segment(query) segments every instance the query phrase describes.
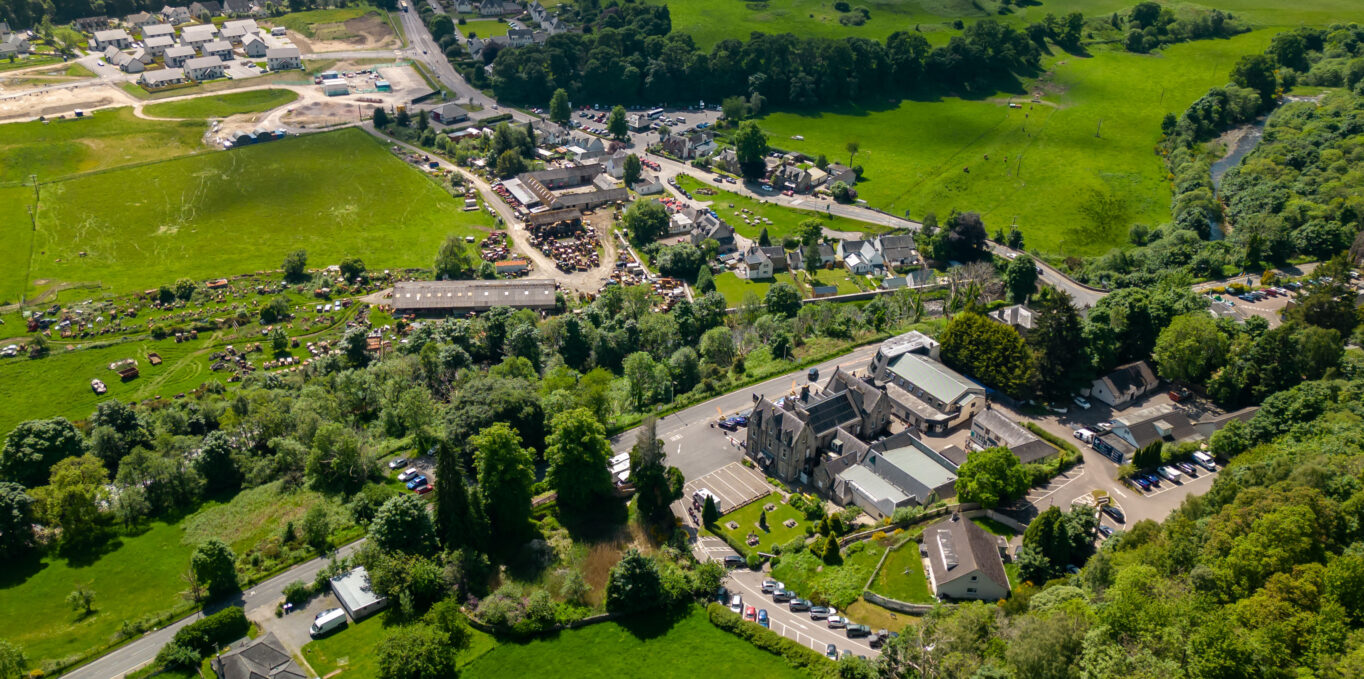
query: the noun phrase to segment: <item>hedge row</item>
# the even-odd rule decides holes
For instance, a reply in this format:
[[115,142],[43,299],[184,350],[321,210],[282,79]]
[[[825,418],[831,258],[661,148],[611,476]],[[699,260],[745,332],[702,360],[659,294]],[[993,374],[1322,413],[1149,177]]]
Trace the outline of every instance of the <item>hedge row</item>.
[[827,658],[814,650],[776,633],[753,622],[746,621],[720,603],[711,602],[707,607],[708,620],[718,628],[733,634],[763,650],[785,658],[792,666],[808,669],[816,673],[821,673],[829,667]]
[[243,608],[234,606],[225,609],[185,626],[176,632],[171,643],[192,649],[204,655],[214,652],[216,646],[224,646],[247,635],[249,627]]
[[501,114],[492,116],[478,120],[478,123],[482,126],[486,127],[492,125],[503,122],[511,121],[513,117],[510,113]]

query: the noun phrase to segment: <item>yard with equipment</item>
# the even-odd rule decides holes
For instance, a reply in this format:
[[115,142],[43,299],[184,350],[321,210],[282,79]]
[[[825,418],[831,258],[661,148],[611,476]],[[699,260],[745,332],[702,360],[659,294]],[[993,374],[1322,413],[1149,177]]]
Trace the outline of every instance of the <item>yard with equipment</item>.
[[298,99],[298,94],[292,90],[280,89],[266,89],[227,93],[213,96],[198,97],[188,100],[151,104],[144,107],[144,113],[151,117],[188,119],[219,118],[238,114],[268,111]]
[[1155,226],[1169,220],[1171,193],[1162,159],[1153,150],[1161,135],[1161,118],[1167,113],[1179,113],[1211,87],[1223,85],[1238,56],[1262,51],[1275,31],[1259,30],[1229,39],[1178,44],[1151,55],[1138,55],[1095,46],[1093,57],[1079,58],[1060,52],[1043,60],[1049,73],[1026,89],[1043,95],[1038,103],[1020,92],[976,100],[951,98],[903,102],[896,107],[871,109],[854,106],[828,113],[773,113],[760,121],[773,146],[847,162],[846,143],[857,140],[862,148],[852,161],[866,170],[856,187],[860,198],[895,215],[907,212],[916,220],[931,210],[944,219],[952,209],[981,212],[989,231],[1017,222],[1028,248],[1052,255],[1094,256],[1127,244],[1128,227],[1136,221]]
[[[313,261],[333,263],[361,253],[372,269],[428,265],[446,235],[474,235],[491,226],[491,218],[482,211],[469,212],[436,182],[418,174],[362,130],[348,129],[44,184],[30,279],[32,288],[64,281],[97,281],[112,292],[134,290],[188,276],[196,280],[278,267],[286,251],[306,249]],[[6,266],[23,268],[26,248],[12,248]]]

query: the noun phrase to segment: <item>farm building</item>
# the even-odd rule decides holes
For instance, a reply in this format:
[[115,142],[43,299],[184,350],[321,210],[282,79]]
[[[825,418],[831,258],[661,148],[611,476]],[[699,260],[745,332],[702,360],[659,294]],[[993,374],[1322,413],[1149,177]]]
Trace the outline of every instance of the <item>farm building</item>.
[[479,312],[500,306],[541,311],[554,309],[556,302],[555,282],[548,279],[518,279],[513,280],[442,281],[401,282],[396,285],[392,297],[392,303],[396,314],[440,315]]
[[468,111],[453,103],[447,103],[436,107],[431,110],[430,115],[431,120],[439,123],[448,125],[466,121],[469,119]]
[[199,81],[211,80],[223,77],[224,65],[221,59],[215,56],[208,56],[187,60],[185,64],[186,73],[189,79]]
[[496,273],[506,275],[517,275],[529,271],[529,261],[525,259],[513,259],[503,260],[495,262],[495,269]]
[[337,598],[352,620],[358,621],[387,606],[388,602],[387,598],[376,594],[371,587],[369,575],[364,567],[357,567],[347,573],[331,578],[331,587]]
[[266,53],[268,70],[273,71],[293,69],[302,69],[300,50],[296,47],[280,47],[268,49]]

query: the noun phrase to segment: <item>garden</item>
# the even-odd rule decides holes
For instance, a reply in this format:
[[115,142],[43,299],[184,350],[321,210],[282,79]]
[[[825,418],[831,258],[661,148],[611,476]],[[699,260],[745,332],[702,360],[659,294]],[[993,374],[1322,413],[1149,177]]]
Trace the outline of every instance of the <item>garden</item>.
[[785,553],[773,562],[771,572],[773,578],[786,584],[787,588],[820,605],[830,605],[840,609],[845,609],[860,598],[866,584],[887,548],[888,538],[875,538],[854,542],[841,550],[841,562],[829,564],[807,548],[795,553]]
[[751,280],[740,277],[731,270],[714,276],[713,280],[716,286],[716,290],[724,296],[728,305],[732,308],[738,306],[750,292],[761,300],[773,283],[782,282],[792,284],[798,291],[803,288],[795,284],[794,279],[790,273],[777,273],[772,279],[756,280]]
[[[797,538],[804,539],[807,535],[807,529],[813,530],[803,513],[785,502],[781,493],[773,492],[768,497],[751,503],[735,511],[722,515],[716,527],[731,546],[747,548],[740,550],[745,556],[759,552],[774,553],[782,546]],[[758,538],[756,543],[749,544],[750,535]],[[765,530],[760,524],[764,518],[766,526]]]
[[919,550],[919,541],[909,540],[900,546],[890,551],[872,583],[871,590],[877,594],[901,601],[920,604],[932,604],[937,601],[929,589],[927,580]]

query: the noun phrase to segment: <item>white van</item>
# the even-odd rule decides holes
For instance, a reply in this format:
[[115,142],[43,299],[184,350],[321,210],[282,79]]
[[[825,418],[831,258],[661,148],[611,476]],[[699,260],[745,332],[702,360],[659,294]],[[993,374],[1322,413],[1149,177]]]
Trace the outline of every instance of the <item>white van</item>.
[[1195,451],[1192,456],[1193,460],[1200,466],[1211,472],[1217,471],[1217,466],[1214,459],[1209,455],[1201,451]]
[[1074,431],[1074,437],[1086,444],[1092,445],[1096,436],[1095,432],[1085,428]]
[[341,608],[335,608],[322,611],[316,615],[313,623],[310,627],[310,635],[314,638],[324,635],[342,627],[347,624],[347,617],[345,611]]
[[1158,472],[1162,477],[1172,482],[1177,483],[1182,481],[1180,472],[1176,469],[1168,465],[1159,467]]
[[707,497],[711,498],[715,505],[716,509],[722,511],[720,499],[707,488],[700,488],[693,493],[693,502],[696,507],[700,508],[704,506]]

